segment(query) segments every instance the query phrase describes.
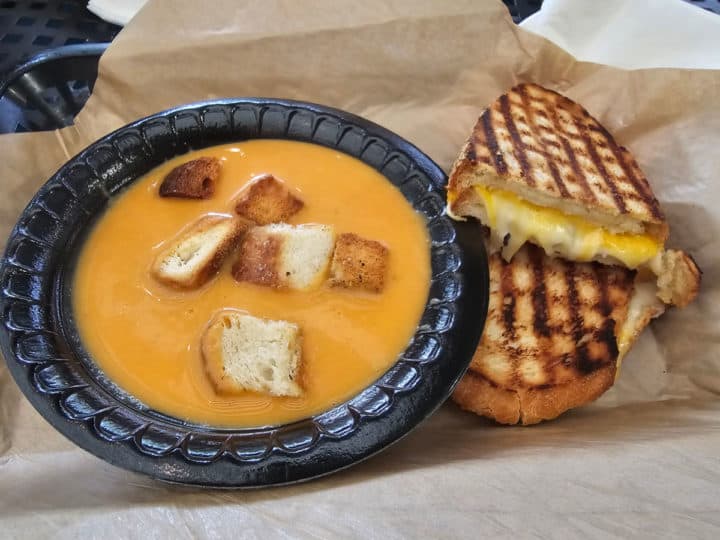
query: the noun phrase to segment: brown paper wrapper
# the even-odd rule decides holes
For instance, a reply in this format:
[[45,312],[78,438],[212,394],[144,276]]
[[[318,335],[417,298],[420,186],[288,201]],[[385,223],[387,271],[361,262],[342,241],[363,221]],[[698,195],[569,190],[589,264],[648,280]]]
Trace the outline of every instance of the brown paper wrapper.
[[95,91],[73,126],[56,132],[0,136],[0,237],[4,240],[29,198],[63,162],[97,138],[130,121],[179,104],[219,97],[264,96],[307,100],[345,109],[380,123],[415,143],[447,170],[485,104],[519,81],[532,81],[564,93],[587,107],[637,158],[670,220],[671,245],[692,252],[705,274],[699,301],[682,311],[672,310],[648,328],[626,359],[619,382],[595,404],[533,428],[500,428],[448,405],[404,441],[366,464],[308,485],[249,493],[217,493],[168,487],[112,467],[72,446],[44,422],[20,394],[4,366],[0,367],[0,536],[104,536],[111,521],[114,535],[140,538],[152,532],[192,537],[239,535],[246,537],[425,537],[448,538],[481,533],[506,535],[517,527],[539,536],[571,535],[596,536],[660,533],[687,537],[717,535],[720,431],[720,269],[720,139],[720,71],[663,69],[628,71],[577,61],[554,45],[515,26],[500,2],[369,1],[357,3],[196,1],[150,2],[116,39],[102,59]]

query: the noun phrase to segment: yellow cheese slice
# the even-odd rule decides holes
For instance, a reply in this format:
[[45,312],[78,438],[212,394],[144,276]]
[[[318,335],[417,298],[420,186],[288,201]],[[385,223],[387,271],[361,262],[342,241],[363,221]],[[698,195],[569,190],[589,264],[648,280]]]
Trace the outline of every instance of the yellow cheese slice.
[[556,254],[578,262],[585,262],[600,258],[609,258],[620,262],[629,268],[634,269],[646,263],[658,253],[662,246],[655,238],[647,234],[613,233],[586,221],[579,217],[565,214],[557,209],[542,207],[524,200],[511,192],[475,185],[476,194],[484,201],[488,222],[484,224],[489,227],[501,238],[510,235],[509,241],[503,250],[503,256],[508,259],[527,241],[540,245],[550,254]]

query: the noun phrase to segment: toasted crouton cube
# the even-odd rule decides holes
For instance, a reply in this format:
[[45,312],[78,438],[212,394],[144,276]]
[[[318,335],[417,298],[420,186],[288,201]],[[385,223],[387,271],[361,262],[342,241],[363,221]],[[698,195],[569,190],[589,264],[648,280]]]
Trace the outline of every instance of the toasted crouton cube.
[[267,320],[254,317],[238,311],[226,309],[218,313],[213,319],[201,338],[201,349],[205,370],[217,394],[236,394],[245,391],[251,391],[273,395],[297,397],[304,393],[300,384],[301,352],[301,336],[299,327],[295,324],[280,320]]
[[204,216],[185,229],[175,238],[169,241],[165,247],[156,257],[151,267],[151,273],[155,279],[167,285],[187,289],[200,287],[214,275],[225,259],[236,247],[242,235],[251,226],[246,220],[229,216],[212,214]]
[[232,272],[236,280],[243,281],[276,288],[307,289],[319,284],[325,276],[334,244],[334,232],[332,227],[318,224],[290,225],[281,223],[252,228],[242,240]]
[[278,222],[284,222],[303,208],[304,204],[302,200],[292,192],[290,188],[282,181],[270,174],[266,174],[255,179],[241,192],[235,203],[235,209],[238,214],[247,218],[260,225],[265,225]]
[[374,292],[381,292],[384,287],[384,280],[387,266],[388,250],[384,245],[376,241],[365,239],[353,233],[345,233],[338,236],[332,260],[330,274],[330,283],[334,286],[349,288],[359,288]]
[[165,178],[159,187],[159,196],[164,197],[172,197],[202,199],[207,199],[214,194],[216,182],[221,172],[221,161],[213,157],[203,157],[187,162],[173,169]]

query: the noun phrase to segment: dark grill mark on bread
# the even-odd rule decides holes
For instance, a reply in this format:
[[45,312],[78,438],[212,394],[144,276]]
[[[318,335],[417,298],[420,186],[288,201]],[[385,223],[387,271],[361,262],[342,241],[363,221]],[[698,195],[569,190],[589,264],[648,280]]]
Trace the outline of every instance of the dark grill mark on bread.
[[[566,201],[592,209],[590,221],[599,221],[600,217],[621,217],[623,229],[636,220],[661,242],[667,238],[667,225],[649,184],[632,156],[581,106],[557,93],[534,84],[519,84],[495,100],[481,115],[468,142],[468,147],[454,164],[449,179],[450,190],[460,192],[478,184],[507,182],[511,191],[521,194],[523,189],[532,188],[561,202]],[[464,215],[459,203],[455,202],[450,205],[457,215]],[[491,162],[489,166],[485,164],[483,158]],[[471,162],[466,155],[475,156]]]
[[[616,360],[618,355],[618,351],[616,338],[614,330],[615,326],[615,320],[608,318],[603,321],[601,328],[592,330],[592,337],[579,351],[576,366],[579,373],[586,375],[591,373],[599,369]],[[591,354],[590,345],[597,351],[596,355]]]
[[519,134],[510,110],[508,94],[505,94],[499,98],[500,110],[503,116],[506,127],[510,135],[513,145],[513,152],[521,168],[523,176],[528,184],[532,186],[536,183],[530,168],[525,151],[525,146]]
[[597,307],[603,317],[609,317],[612,311],[612,307],[609,298],[609,294],[608,287],[612,279],[610,272],[599,263],[593,263],[593,267],[598,276],[597,280],[599,292],[599,297]]
[[543,255],[542,250],[533,246],[529,251],[530,259],[533,270],[534,283],[532,289],[532,301],[534,310],[533,325],[536,333],[544,337],[550,337],[551,331],[547,323],[549,319],[549,314],[547,308],[547,296],[543,263]]
[[212,157],[202,157],[182,164],[170,171],[161,184],[159,190],[159,196],[164,197],[172,197],[202,199],[206,199],[212,196],[215,190],[215,185],[221,170],[221,163],[219,159]]
[[[642,201],[656,219],[661,220],[665,220],[658,202],[651,190],[648,183],[637,178],[635,171],[636,164],[625,148],[611,143],[610,134],[601,126],[604,135],[609,138],[610,143],[609,146],[620,166],[631,182],[636,190],[637,198]],[[631,159],[631,164],[626,163],[626,159]]]
[[627,213],[627,209],[623,197],[619,192],[615,183],[605,167],[603,161],[598,154],[596,149],[588,132],[588,128],[576,120],[575,124],[580,133],[581,137],[584,142],[586,150],[586,154],[592,161],[604,182],[610,190],[616,206],[621,213]]
[[569,158],[569,162],[573,170],[575,179],[582,187],[585,194],[593,200],[596,200],[596,196],[590,188],[588,181],[583,170],[580,166],[574,151],[569,141],[565,137],[559,136],[564,149]]
[[475,148],[476,148],[477,139],[473,135],[468,142],[466,149],[466,158],[473,164],[477,163],[477,156]]
[[[563,146],[558,142],[554,140],[547,137],[541,137],[540,139],[543,144],[549,146],[559,149]],[[546,159],[551,159],[547,157],[549,155],[545,152]]]
[[565,279],[567,290],[567,300],[569,312],[569,317],[572,327],[571,333],[574,341],[578,347],[578,355],[587,354],[582,350],[586,347],[581,344],[584,332],[584,321],[580,315],[580,308],[579,297],[575,280],[576,274],[576,266],[572,263],[567,263],[563,261]]
[[[543,156],[550,170],[551,174],[558,189],[563,197],[568,197],[569,193],[562,179],[561,175],[553,157],[548,153],[546,149],[541,146],[533,149]],[[538,129],[534,119],[533,108],[529,106],[527,93],[524,86],[520,86],[517,90],[521,97],[524,109],[527,111],[528,120],[531,127],[536,130]],[[541,137],[540,141],[544,144],[551,146],[560,146],[554,140]],[[528,136],[532,133],[528,131]],[[524,148],[525,145],[520,141]]]
[[[618,351],[616,337],[614,333],[615,321],[610,318],[612,311],[608,289],[615,279],[611,268],[604,267],[598,263],[592,263],[591,266],[597,287],[596,293],[598,297],[596,305],[592,307],[604,317],[603,323],[600,328],[585,328],[584,333],[591,333],[591,340],[583,341],[583,345],[579,350],[577,368],[580,373],[587,374],[598,369],[612,360],[617,359]],[[597,351],[594,355],[592,350]]]
[[574,150],[568,139],[570,135],[566,133],[562,127],[555,108],[551,108],[551,113],[549,117],[553,125],[554,130],[556,131],[567,156],[567,159],[575,175],[576,179],[582,187],[584,193],[593,200],[597,199],[591,188],[584,171],[580,165]]
[[[606,356],[600,359],[603,364],[607,363],[607,358],[617,359],[619,353],[615,331],[616,322],[610,318],[605,320],[603,325],[598,333],[596,338],[598,342],[603,344],[606,348]],[[598,362],[595,362],[596,366],[592,366],[595,370],[597,367]],[[578,367],[582,370],[582,366]]]
[[572,336],[577,347],[576,360],[575,365],[580,365],[587,366],[588,362],[588,353],[587,344],[584,338],[586,330],[585,327],[585,321],[581,314],[581,307],[576,284],[575,283],[575,264],[571,262],[564,262],[565,272],[565,282],[567,286],[568,296],[568,307],[570,311],[570,321],[572,325]]
[[502,296],[502,312],[504,333],[509,337],[513,339],[516,337],[514,324],[515,320],[515,308],[516,300],[514,294],[514,287],[512,270],[512,266],[501,261],[501,286],[500,288]]
[[507,166],[499,148],[497,142],[491,121],[492,110],[489,108],[484,111],[480,119],[485,136],[485,140],[496,170],[499,174],[503,174],[507,172]]
[[607,142],[607,146],[611,151],[617,162],[635,189],[637,193],[642,195],[641,197],[648,205],[651,211],[656,209],[657,204],[647,184],[639,181],[634,172],[633,167],[629,167],[625,161],[624,156],[627,152],[627,150],[615,143],[612,136],[602,125],[595,126],[595,131],[603,136]]

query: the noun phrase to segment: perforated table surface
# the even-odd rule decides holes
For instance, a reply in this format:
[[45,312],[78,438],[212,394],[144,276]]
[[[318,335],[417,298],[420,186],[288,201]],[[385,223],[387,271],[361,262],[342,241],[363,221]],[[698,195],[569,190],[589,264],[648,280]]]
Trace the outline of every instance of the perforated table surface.
[[86,9],[86,2],[79,0],[47,1],[12,0],[0,0],[0,79],[7,72],[29,57],[44,50],[65,45],[93,42],[110,42],[119,31],[121,27],[104,22]]

